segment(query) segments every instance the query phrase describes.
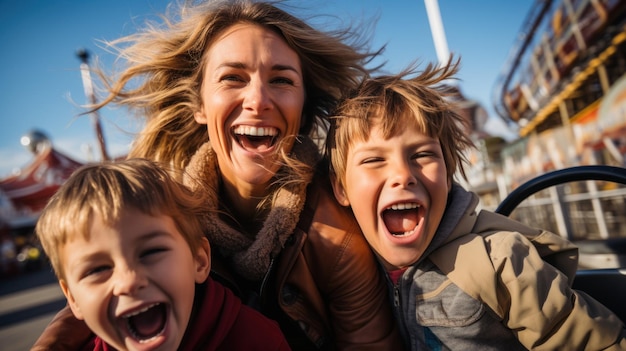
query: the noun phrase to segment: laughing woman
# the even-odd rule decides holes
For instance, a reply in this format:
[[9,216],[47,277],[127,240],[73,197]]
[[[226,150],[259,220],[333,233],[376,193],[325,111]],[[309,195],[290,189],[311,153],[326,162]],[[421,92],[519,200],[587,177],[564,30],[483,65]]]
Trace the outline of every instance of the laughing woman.
[[[179,17],[110,43],[129,65],[109,86],[110,94],[99,107],[115,103],[129,108],[145,118],[145,127],[137,137],[129,156],[147,158],[170,165],[181,181],[196,191],[204,193],[206,210],[203,220],[212,250],[212,277],[233,290],[242,300],[278,322],[293,350],[399,350],[402,345],[393,320],[382,275],[371,252],[351,214],[336,203],[319,162],[319,146],[309,137],[325,127],[329,112],[342,94],[354,86],[370,72],[363,65],[375,55],[356,42],[348,44],[352,31],[321,32],[271,3],[248,1],[212,1],[193,7],[182,6]],[[58,314],[35,345],[34,350],[58,349],[61,340],[70,344],[67,349],[75,348],[89,337],[87,331],[77,334],[76,322],[67,308]]]

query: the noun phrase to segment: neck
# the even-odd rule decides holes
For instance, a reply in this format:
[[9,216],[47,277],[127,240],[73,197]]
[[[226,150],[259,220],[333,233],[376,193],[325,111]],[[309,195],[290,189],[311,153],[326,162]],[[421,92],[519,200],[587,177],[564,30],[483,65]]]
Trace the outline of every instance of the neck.
[[250,186],[249,184],[241,185],[237,185],[227,181],[226,179],[223,179],[223,194],[226,198],[222,200],[228,204],[229,209],[239,222],[244,223],[250,223],[258,220],[258,208],[259,204],[269,193],[269,185],[260,187]]

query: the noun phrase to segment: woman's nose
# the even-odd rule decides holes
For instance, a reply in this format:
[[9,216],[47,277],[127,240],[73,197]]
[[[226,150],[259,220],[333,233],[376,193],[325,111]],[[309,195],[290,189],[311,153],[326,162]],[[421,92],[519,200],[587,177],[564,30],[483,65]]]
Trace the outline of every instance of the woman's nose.
[[247,86],[245,90],[245,94],[243,102],[243,109],[251,111],[258,113],[267,109],[271,108],[272,104],[268,88],[264,82],[258,80],[252,79]]
[[146,276],[136,269],[126,268],[118,270],[115,274],[114,289],[114,295],[118,296],[123,295],[128,295],[132,294],[136,292],[147,285],[147,280]]

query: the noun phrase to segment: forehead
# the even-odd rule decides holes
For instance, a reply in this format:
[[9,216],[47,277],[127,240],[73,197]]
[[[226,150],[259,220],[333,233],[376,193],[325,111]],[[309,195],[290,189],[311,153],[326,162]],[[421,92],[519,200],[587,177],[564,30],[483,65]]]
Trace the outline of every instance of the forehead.
[[112,235],[121,237],[125,240],[141,240],[141,236],[155,233],[164,234],[170,236],[181,236],[175,221],[173,217],[166,212],[161,211],[153,212],[138,208],[134,206],[126,206],[124,210],[113,215],[99,211],[92,211],[80,231],[74,231],[72,235],[69,239],[80,239],[88,241],[102,237],[105,238]]
[[377,107],[371,110],[368,116],[367,129],[367,134],[372,135],[376,134],[386,139],[402,134],[406,132],[424,134],[429,134],[428,128],[428,124],[421,110],[416,110],[407,106],[401,109],[391,111],[381,107]]
[[407,146],[412,146],[431,144],[440,144],[439,137],[430,133],[425,125],[418,119],[414,116],[410,114],[405,114],[401,117],[388,119],[386,116],[377,116],[373,118],[369,118],[367,125],[361,124],[360,128],[344,131],[345,137],[344,152],[353,152],[357,149],[386,145],[391,146],[398,143]]
[[264,60],[271,59],[276,63],[299,67],[300,60],[298,55],[279,34],[269,29],[259,25],[247,23],[237,23],[225,29],[218,35],[208,49],[208,59],[215,62],[224,61],[232,61],[237,62],[242,60],[242,56],[246,55],[246,59],[253,59]]
[[407,121],[390,124],[385,124],[378,122],[370,126],[369,131],[362,139],[362,141],[375,140],[382,140],[387,141],[391,139],[400,137],[407,140],[418,140],[422,143],[427,140],[436,141],[438,137],[430,134],[427,130],[425,130],[423,125],[414,120],[405,120]]

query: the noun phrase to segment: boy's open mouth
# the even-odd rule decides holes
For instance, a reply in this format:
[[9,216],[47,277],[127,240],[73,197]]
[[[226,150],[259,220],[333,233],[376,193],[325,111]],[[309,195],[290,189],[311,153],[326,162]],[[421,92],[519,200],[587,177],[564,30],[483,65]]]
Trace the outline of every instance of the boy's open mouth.
[[264,151],[275,145],[279,133],[278,129],[270,127],[261,127],[245,126],[241,125],[233,128],[233,136],[240,146],[247,150],[252,150],[260,152]]
[[407,236],[412,234],[419,223],[420,219],[420,214],[419,214],[421,206],[416,203],[403,203],[399,204],[395,204],[385,209],[382,214],[382,218],[386,227],[391,234],[395,236]]
[[123,316],[126,322],[129,334],[137,341],[141,343],[145,343],[162,334],[165,329],[167,318],[167,309],[165,305],[161,303],[156,303],[139,311],[136,311]]

